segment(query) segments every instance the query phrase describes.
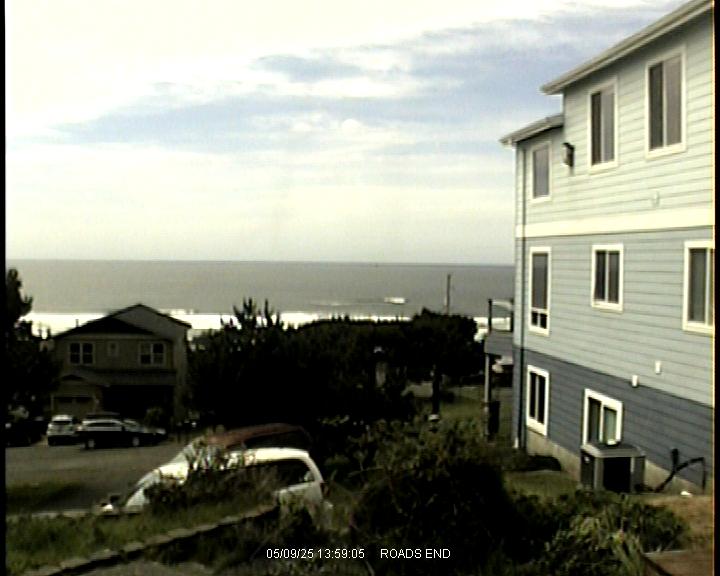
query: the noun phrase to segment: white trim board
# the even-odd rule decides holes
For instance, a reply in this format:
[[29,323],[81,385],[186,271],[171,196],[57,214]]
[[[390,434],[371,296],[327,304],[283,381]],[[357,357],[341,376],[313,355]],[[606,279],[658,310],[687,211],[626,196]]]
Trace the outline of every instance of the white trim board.
[[686,209],[658,210],[628,214],[609,215],[598,217],[538,223],[525,225],[524,230],[522,225],[516,225],[515,238],[535,238],[559,236],[569,236],[663,230],[714,226],[714,211],[710,208],[688,208]]

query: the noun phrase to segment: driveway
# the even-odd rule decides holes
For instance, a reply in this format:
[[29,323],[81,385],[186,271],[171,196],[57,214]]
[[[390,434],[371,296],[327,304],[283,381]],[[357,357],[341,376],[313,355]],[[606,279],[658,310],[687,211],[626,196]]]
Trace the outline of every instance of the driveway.
[[129,488],[145,473],[172,458],[186,443],[167,441],[158,445],[135,448],[114,448],[87,450],[78,445],[49,447],[45,442],[33,446],[5,448],[5,461],[6,487],[25,485],[39,485],[46,482],[75,484],[75,488],[62,494],[58,499],[42,506],[42,511],[88,508],[110,493],[123,493]]

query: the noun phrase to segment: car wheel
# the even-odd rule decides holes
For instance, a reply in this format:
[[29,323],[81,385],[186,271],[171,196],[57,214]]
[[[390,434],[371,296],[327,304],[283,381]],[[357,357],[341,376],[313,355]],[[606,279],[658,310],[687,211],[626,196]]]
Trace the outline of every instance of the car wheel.
[[56,440],[51,438],[48,438],[47,440],[48,446],[55,446],[56,444]]
[[132,447],[139,447],[141,443],[139,437],[133,436],[131,442]]
[[96,441],[93,439],[91,438],[86,440],[85,445],[86,449],[94,449],[96,446]]

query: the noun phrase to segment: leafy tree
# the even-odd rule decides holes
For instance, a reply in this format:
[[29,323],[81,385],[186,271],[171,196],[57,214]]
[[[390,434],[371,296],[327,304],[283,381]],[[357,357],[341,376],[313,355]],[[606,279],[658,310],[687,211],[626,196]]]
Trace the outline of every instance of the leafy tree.
[[59,367],[53,360],[49,351],[40,348],[40,338],[32,334],[32,323],[21,319],[31,311],[33,298],[22,295],[22,283],[18,271],[10,268],[6,275],[6,312],[5,335],[5,402],[8,407],[22,406],[35,413],[41,412],[48,395],[56,384]]
[[6,304],[5,327],[5,336],[6,340],[14,340],[19,336],[26,336],[30,334],[28,323],[19,321],[32,310],[32,297],[23,296],[21,292],[22,284],[18,271],[12,267],[6,274]]
[[477,343],[474,339],[477,329],[475,322],[472,318],[458,315],[447,315],[435,313],[424,308],[419,315],[415,315],[407,328],[408,350],[409,357],[407,363],[412,378],[418,380],[432,378],[432,404],[434,413],[439,413],[440,382],[444,374],[457,381],[461,376],[478,372],[482,364],[483,352],[482,344]]
[[273,313],[266,301],[262,311],[252,299],[243,300],[242,308],[233,307],[234,316],[217,331],[209,332],[199,339],[195,351],[190,354],[189,362],[191,385],[189,401],[194,408],[205,414],[213,414],[218,422],[228,426],[261,421],[264,415],[260,409],[265,406],[264,397],[272,387],[267,379],[283,365],[272,360],[279,360],[277,350],[281,345],[284,335],[278,315]]
[[[424,377],[430,371],[457,377],[475,370],[479,364],[474,320],[458,316],[445,316],[425,311],[410,322],[388,322],[354,321],[344,318],[319,321],[293,329],[284,328],[266,302],[262,309],[251,299],[244,300],[241,308],[234,307],[234,317],[219,330],[207,334],[190,355],[191,389],[190,402],[200,411],[217,413],[219,422],[227,426],[274,420],[286,420],[313,427],[319,419],[339,419],[357,426],[382,418],[404,418],[411,412],[410,401],[402,395],[410,377]],[[378,378],[377,368],[382,363],[385,377]]]
[[421,313],[414,316],[406,328],[407,334],[409,358],[407,360],[411,378],[417,380],[426,379],[436,371],[456,380],[465,375],[476,373],[482,365],[483,353],[482,345],[474,340],[477,330],[476,322],[471,318],[459,315],[445,315],[423,309]]

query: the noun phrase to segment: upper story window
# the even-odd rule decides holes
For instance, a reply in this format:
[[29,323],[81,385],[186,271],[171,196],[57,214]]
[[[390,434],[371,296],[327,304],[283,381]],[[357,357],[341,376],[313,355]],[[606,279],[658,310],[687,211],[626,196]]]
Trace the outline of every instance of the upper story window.
[[165,343],[160,342],[142,342],[140,345],[140,364],[145,365],[160,366],[165,365],[166,351]]
[[593,246],[592,253],[592,305],[596,307],[622,311],[623,279],[623,245],[601,245]]
[[683,319],[684,328],[688,330],[706,333],[711,333],[714,327],[714,243],[710,240],[701,240],[685,242],[684,289],[684,308]]
[[601,88],[590,92],[590,157],[592,166],[609,163],[613,163],[616,159],[616,84],[612,83]]
[[528,427],[543,435],[547,435],[549,399],[549,372],[532,366],[528,366],[527,391],[527,400],[526,423]]
[[532,165],[532,199],[545,199],[550,197],[550,144],[546,143],[532,149],[531,153]]
[[683,144],[683,53],[676,53],[662,60],[651,63],[648,67],[647,78],[648,108],[648,148],[650,152],[659,151],[670,148],[674,149]]
[[75,365],[90,365],[94,364],[94,344],[89,342],[71,342],[69,346],[69,363]]
[[530,255],[530,329],[536,332],[548,335],[549,331],[550,291],[550,248],[531,248]]

